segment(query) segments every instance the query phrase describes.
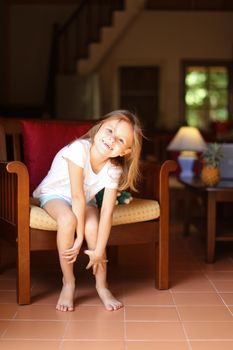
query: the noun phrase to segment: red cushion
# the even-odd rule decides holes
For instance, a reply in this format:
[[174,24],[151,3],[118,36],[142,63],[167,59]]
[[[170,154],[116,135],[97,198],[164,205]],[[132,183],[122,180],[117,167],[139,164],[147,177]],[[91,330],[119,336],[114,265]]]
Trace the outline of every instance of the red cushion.
[[30,194],[34,190],[46,175],[49,169],[53,159],[57,152],[64,146],[76,138],[81,136],[87,132],[92,125],[90,122],[76,123],[68,123],[56,121],[37,121],[21,120],[23,135],[24,161],[28,168],[30,181]]

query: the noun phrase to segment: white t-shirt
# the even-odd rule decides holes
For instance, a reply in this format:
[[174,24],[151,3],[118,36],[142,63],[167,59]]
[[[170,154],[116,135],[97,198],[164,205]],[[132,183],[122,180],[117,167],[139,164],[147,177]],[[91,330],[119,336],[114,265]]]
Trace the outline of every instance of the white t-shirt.
[[68,163],[65,157],[82,168],[84,173],[84,191],[87,203],[88,202],[93,199],[96,193],[98,193],[101,189],[106,188],[117,189],[120,177],[122,172],[121,168],[114,165],[109,161],[107,161],[101,170],[97,173],[93,172],[90,161],[90,150],[91,144],[89,140],[85,139],[77,139],[77,140],[61,149],[56,155],[53,161],[50,169],[47,175],[33,192],[33,197],[38,198],[44,195],[59,195],[65,198],[69,202],[71,203],[71,199],[70,182],[68,168]]

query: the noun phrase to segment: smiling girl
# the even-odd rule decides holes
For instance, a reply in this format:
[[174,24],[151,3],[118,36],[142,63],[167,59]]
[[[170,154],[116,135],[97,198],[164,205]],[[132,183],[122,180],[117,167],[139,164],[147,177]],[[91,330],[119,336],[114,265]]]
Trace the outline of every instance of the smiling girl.
[[[117,110],[108,114],[82,137],[74,141],[60,150],[55,157],[47,175],[33,193],[34,197],[39,198],[40,204],[57,223],[57,244],[61,268],[63,275],[63,285],[56,309],[62,311],[74,311],[74,304],[75,279],[73,271],[73,266],[85,238],[88,248],[85,252],[89,257],[88,269],[92,267],[96,282],[96,290],[107,310],[116,310],[122,307],[122,303],[115,298],[107,287],[107,280],[106,255],[105,251],[111,228],[113,211],[118,191],[128,188],[134,190],[138,175],[138,170],[142,139],[142,131],[138,120],[135,115],[125,110]],[[105,187],[102,205],[99,212],[95,200],[95,195]]]

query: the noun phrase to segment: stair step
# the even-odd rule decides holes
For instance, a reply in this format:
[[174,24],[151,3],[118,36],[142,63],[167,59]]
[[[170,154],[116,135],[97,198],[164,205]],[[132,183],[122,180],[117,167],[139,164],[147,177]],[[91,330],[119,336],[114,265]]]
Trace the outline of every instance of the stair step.
[[113,23],[111,27],[102,27],[100,34],[101,40],[98,42],[92,42],[89,46],[89,55],[87,58],[78,60],[77,65],[77,70],[80,75],[92,73],[105,57],[119,37],[127,28],[127,27],[136,17],[141,11],[144,7],[144,0],[139,0],[135,1],[131,0],[126,0],[126,7],[125,11],[114,11],[113,16]]

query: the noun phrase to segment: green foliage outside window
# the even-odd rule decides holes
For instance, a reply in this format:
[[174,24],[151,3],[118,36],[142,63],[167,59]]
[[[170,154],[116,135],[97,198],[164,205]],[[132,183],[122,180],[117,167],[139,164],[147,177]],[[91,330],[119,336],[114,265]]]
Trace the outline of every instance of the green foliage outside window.
[[227,67],[221,66],[187,66],[185,72],[185,116],[188,125],[197,127],[201,129],[207,130],[212,122],[224,122],[229,119],[228,104],[229,75]]

